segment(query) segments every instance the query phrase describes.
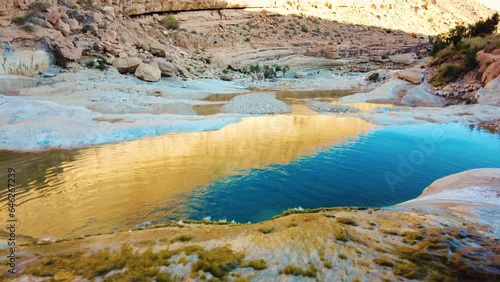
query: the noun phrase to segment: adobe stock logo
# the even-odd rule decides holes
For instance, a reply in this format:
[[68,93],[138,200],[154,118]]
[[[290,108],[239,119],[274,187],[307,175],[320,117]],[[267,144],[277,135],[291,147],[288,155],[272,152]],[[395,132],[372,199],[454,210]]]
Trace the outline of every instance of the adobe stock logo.
[[446,141],[447,139],[444,130],[438,128],[431,131],[431,136],[416,143],[416,148],[414,149],[406,156],[399,155],[399,164],[396,171],[385,171],[384,173],[385,179],[392,192],[395,191],[397,183],[398,184],[404,183],[406,179],[412,175],[418,167],[422,165],[426,160],[429,157],[436,151],[438,145]]

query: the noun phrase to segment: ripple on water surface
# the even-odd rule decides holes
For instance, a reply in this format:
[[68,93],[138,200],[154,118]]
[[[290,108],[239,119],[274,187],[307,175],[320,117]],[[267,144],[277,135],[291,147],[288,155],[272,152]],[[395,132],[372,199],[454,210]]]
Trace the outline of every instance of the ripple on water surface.
[[[0,151],[0,170],[5,171],[9,166],[16,167],[19,187],[17,201],[20,233],[37,237],[46,236],[66,237],[110,231],[114,229],[126,230],[146,221],[164,222],[168,220],[187,218],[201,219],[208,216],[214,219],[224,218],[241,222],[265,220],[289,208],[354,205],[375,206],[389,205],[416,197],[429,184],[436,179],[449,174],[472,168],[487,167],[500,167],[500,140],[497,135],[456,125],[433,125],[378,127],[359,119],[321,115],[307,116],[280,115],[247,118],[216,131],[169,134],[160,137],[74,150],[56,150],[26,153]],[[432,134],[437,131],[442,132],[444,139],[434,144],[435,149],[407,176],[393,186],[387,185],[386,172],[397,174],[400,161],[419,148],[418,144],[432,139]],[[6,190],[1,193],[1,204],[6,205]],[[0,220],[7,220],[2,212]]]

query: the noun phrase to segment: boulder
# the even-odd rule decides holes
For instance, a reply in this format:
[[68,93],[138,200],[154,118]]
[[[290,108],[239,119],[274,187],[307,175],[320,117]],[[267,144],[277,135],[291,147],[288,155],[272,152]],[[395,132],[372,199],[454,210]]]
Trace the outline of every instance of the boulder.
[[488,105],[493,105],[500,106],[500,77],[497,77],[491,81],[482,89],[477,92],[477,100],[479,104]]
[[390,55],[389,57],[389,61],[395,64],[404,65],[413,65],[415,62],[417,58],[417,56],[415,53],[411,52],[412,53],[407,53],[394,55]]
[[446,99],[440,96],[432,94],[428,89],[429,85],[425,83],[417,86],[412,86],[407,89],[406,94],[401,100],[401,104],[408,106],[417,107],[417,106],[422,107],[444,107],[446,104]]
[[29,77],[18,75],[0,75],[0,93],[7,91],[15,90],[25,88],[34,87],[37,85],[37,81],[34,79]]
[[423,82],[423,74],[415,71],[405,70],[402,71],[398,72],[396,75],[397,78],[410,82],[417,85]]
[[221,80],[226,81],[232,81],[233,79],[232,75],[228,74],[222,74],[220,77]]
[[142,60],[136,57],[129,57],[125,58],[118,58],[114,60],[113,65],[121,74],[130,73],[131,73],[135,72],[138,67],[142,64]]
[[161,71],[159,68],[157,63],[153,63],[151,64],[140,64],[137,68],[135,72],[135,76],[140,79],[151,82],[155,82],[160,80],[161,76]]
[[177,75],[177,70],[176,66],[172,63],[162,58],[156,58],[155,61],[157,63],[159,68],[161,72],[161,75],[165,77],[176,77]]

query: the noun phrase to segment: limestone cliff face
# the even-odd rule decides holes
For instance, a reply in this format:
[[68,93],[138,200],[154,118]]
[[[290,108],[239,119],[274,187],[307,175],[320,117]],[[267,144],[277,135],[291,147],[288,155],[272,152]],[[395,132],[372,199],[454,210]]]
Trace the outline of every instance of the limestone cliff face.
[[[245,0],[134,0],[94,0],[98,4],[112,6],[117,14],[128,15],[138,15],[147,13],[160,12],[185,11],[212,9],[238,8],[257,7],[267,7],[272,6],[275,1],[267,0],[259,0],[255,1]],[[78,0],[78,2],[83,2],[86,0]]]

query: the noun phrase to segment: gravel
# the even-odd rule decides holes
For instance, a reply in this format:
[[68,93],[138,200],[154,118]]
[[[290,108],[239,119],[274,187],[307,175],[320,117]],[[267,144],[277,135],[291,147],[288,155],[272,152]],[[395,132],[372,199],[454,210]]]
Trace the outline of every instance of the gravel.
[[307,102],[307,104],[308,108],[317,112],[323,113],[323,112],[344,113],[353,113],[361,111],[357,108],[351,106],[339,105],[329,104],[329,103],[312,100],[311,100]]
[[291,113],[292,109],[284,102],[277,99],[275,95],[270,93],[255,93],[251,94],[241,95],[235,97],[222,107],[222,111],[226,113],[251,114],[276,114]]

